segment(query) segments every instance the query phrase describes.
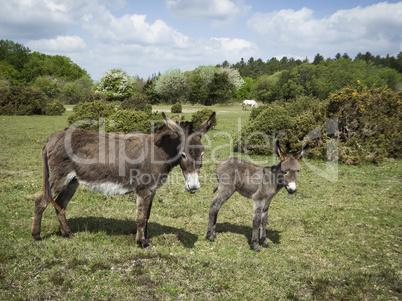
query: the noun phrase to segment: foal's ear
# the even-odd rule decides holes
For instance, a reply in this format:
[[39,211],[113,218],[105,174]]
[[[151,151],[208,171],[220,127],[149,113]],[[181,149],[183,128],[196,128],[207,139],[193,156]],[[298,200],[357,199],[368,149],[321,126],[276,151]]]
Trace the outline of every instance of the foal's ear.
[[182,135],[183,133],[183,131],[181,127],[173,121],[167,117],[165,113],[163,112],[162,111],[162,116],[167,127],[179,135]]
[[285,161],[287,159],[287,155],[286,154],[281,148],[279,144],[279,140],[277,140],[276,143],[276,152],[281,161]]
[[213,112],[209,118],[209,119],[203,122],[199,127],[194,130],[194,133],[198,134],[203,135],[209,130],[215,121],[215,118],[216,112]]

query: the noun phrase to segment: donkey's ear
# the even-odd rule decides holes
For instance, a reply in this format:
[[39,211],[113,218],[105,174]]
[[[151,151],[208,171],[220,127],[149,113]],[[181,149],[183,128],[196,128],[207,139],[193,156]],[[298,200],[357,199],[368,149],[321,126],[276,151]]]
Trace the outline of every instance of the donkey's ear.
[[173,121],[167,117],[165,113],[163,112],[162,111],[162,116],[167,127],[179,135],[182,135],[183,133],[183,131],[181,127]]
[[294,158],[298,160],[299,160],[305,157],[308,151],[308,147],[307,146],[301,149],[301,150],[294,154]]
[[209,119],[203,122],[199,127],[194,130],[194,132],[200,134],[200,135],[204,135],[211,127],[215,121],[215,118],[216,112],[213,112],[209,118]]
[[287,157],[286,153],[282,150],[279,144],[279,140],[277,140],[276,143],[276,152],[281,161],[285,161]]

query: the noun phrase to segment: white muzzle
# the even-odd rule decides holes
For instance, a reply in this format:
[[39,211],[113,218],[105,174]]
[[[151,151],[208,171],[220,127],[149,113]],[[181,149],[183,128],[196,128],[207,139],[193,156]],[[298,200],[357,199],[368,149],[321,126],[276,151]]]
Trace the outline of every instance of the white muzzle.
[[296,183],[294,182],[290,182],[286,187],[286,188],[288,192],[288,193],[293,194],[295,191],[296,193]]
[[195,193],[200,187],[198,173],[190,173],[185,177],[186,181],[186,190],[191,193]]

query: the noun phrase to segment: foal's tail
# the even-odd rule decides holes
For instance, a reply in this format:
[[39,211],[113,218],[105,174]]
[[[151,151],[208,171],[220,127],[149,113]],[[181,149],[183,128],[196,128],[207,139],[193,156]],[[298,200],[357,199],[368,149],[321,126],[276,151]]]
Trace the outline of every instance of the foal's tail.
[[58,213],[62,212],[62,210],[59,205],[55,202],[51,194],[51,191],[49,181],[49,169],[47,151],[45,146],[42,151],[43,171],[43,184],[42,188],[43,194],[48,201],[53,205],[57,212]]

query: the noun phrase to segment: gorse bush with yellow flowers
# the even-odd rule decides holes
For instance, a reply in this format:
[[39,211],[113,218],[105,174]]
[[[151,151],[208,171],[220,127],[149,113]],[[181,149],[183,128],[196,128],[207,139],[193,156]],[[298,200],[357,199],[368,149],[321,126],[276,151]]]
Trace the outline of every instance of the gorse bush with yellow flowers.
[[354,87],[346,87],[333,94],[327,99],[323,101],[312,97],[303,96],[290,101],[280,100],[252,111],[249,121],[242,129],[241,133],[235,138],[234,145],[235,150],[252,154],[268,155],[272,153],[274,140],[279,139],[280,143],[291,151],[295,151],[307,145],[311,147],[309,153],[310,157],[324,158],[328,155],[326,146],[328,138],[326,131],[326,123],[330,120],[338,120],[338,132],[331,133],[331,139],[338,138],[338,154],[340,162],[357,165],[366,162],[378,163],[387,157],[396,158],[401,157],[402,149],[402,130],[401,126],[402,114],[402,91],[395,92],[387,87],[377,88],[374,84],[372,87],[362,86],[359,81]]
[[402,91],[395,92],[386,87],[378,88],[374,85],[370,88],[366,86],[361,86],[359,81],[357,87],[346,87],[333,94],[329,97],[328,110],[328,118],[339,117],[339,138],[340,142],[339,155],[341,161],[348,164],[358,164],[363,161],[378,162],[382,161],[386,157],[400,157],[402,148],[401,120],[402,118]]

